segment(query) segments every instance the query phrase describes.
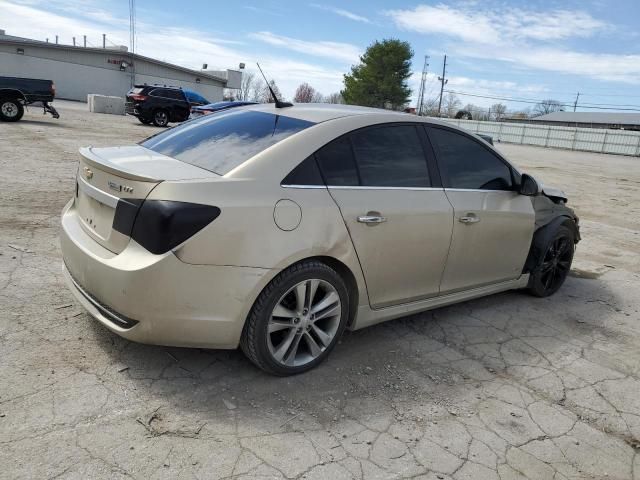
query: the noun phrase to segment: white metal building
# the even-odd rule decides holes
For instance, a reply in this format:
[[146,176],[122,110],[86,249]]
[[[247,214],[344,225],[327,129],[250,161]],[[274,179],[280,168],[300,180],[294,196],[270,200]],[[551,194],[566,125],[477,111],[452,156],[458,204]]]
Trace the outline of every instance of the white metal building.
[[126,47],[106,48],[90,48],[45,42],[7,35],[4,30],[0,30],[0,76],[49,79],[55,82],[58,98],[73,100],[86,101],[88,93],[123,97],[133,84],[156,84],[177,86],[196,91],[212,102],[222,101],[224,88],[239,88],[242,72],[233,70],[219,71],[197,71],[128,52]]

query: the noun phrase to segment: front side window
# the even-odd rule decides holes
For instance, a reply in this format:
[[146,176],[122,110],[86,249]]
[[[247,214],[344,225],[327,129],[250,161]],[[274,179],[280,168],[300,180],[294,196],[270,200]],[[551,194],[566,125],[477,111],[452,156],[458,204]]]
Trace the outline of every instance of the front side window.
[[224,175],[262,151],[292,135],[313,125],[315,123],[270,113],[263,112],[231,109],[188,122],[158,134],[142,142],[141,145],[146,148],[218,174]]
[[431,183],[429,177],[426,157],[416,127],[412,125],[394,125],[388,126],[368,128],[354,132],[351,136],[356,162],[360,173],[361,185],[366,186],[399,187],[430,187]]
[[500,190],[512,190],[511,169],[497,156],[487,148],[478,142],[462,134],[439,128],[428,128],[429,137],[438,151],[438,163],[445,187],[463,189]]

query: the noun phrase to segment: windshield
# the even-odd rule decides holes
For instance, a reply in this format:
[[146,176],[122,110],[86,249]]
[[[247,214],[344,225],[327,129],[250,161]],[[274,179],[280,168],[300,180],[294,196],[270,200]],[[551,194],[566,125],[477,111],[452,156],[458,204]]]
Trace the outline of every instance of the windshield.
[[264,112],[231,109],[190,121],[149,138],[141,143],[143,147],[205,169],[220,175],[224,175],[260,152],[292,135],[313,125],[311,122]]

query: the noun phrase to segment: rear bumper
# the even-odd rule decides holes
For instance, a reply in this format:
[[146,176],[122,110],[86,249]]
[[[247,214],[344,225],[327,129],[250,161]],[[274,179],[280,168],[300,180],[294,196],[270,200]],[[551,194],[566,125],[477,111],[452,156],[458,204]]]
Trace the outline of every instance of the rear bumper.
[[76,298],[91,315],[112,331],[123,337],[136,342],[174,346],[213,348],[237,348],[246,316],[257,295],[272,276],[272,270],[258,268],[185,264],[171,252],[161,255],[153,255],[133,241],[118,255],[106,250],[85,233],[79,223],[72,201],[63,210],[60,239],[67,285]]

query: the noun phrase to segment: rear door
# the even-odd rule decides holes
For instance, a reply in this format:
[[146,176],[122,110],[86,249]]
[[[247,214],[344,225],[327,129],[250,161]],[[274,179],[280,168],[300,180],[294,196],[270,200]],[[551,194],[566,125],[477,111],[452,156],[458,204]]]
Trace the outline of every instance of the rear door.
[[519,195],[515,186],[515,175],[511,166],[481,141],[456,130],[429,126],[427,130],[432,144],[436,152],[439,169],[446,194],[454,209],[453,235],[447,263],[441,283],[441,294],[458,291],[517,278],[521,274],[529,249],[533,234],[535,215],[530,197]]
[[316,157],[330,192],[340,209],[353,242],[364,273],[371,306],[375,308],[405,303],[437,295],[451,238],[452,222],[452,209],[441,187],[433,181],[427,159],[426,138],[421,127],[414,124],[386,124],[356,131],[337,139],[317,152]]

